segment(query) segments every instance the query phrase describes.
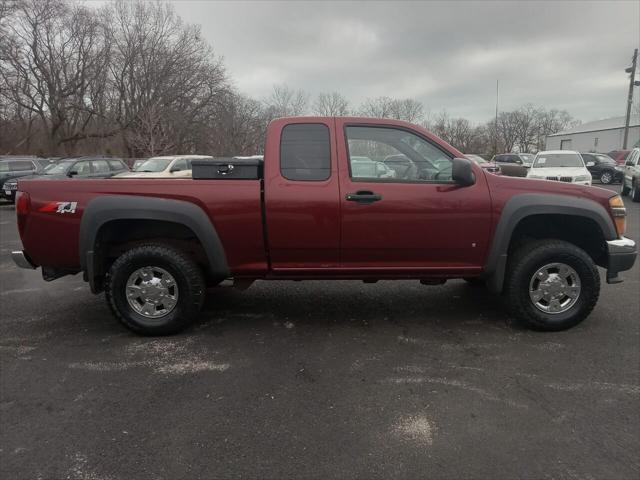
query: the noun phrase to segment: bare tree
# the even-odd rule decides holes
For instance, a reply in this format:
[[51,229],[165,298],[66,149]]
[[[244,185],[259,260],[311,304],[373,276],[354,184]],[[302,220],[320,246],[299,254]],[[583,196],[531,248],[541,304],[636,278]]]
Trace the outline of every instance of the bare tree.
[[394,100],[391,104],[391,118],[402,120],[412,123],[420,123],[425,118],[425,109],[422,103],[414,99],[400,99]]
[[382,95],[381,97],[371,98],[367,98],[362,104],[359,109],[359,114],[364,117],[385,118],[391,118],[393,110],[393,99]]
[[330,93],[320,93],[316,99],[313,106],[313,113],[320,116],[345,116],[349,115],[349,103],[347,99],[338,92],[332,92]]
[[360,107],[359,111],[360,115],[367,117],[384,118],[390,118],[407,121],[413,123],[419,123],[424,120],[425,114],[425,110],[423,104],[413,99],[396,99],[385,96],[366,99]]
[[202,124],[203,132],[203,138],[207,139],[203,145],[211,154],[226,156],[259,154],[263,152],[266,129],[268,123],[267,114],[261,102],[237,93],[229,93],[212,114],[209,122]]
[[541,150],[545,149],[546,139],[547,136],[564,130],[571,127],[578,125],[580,122],[572,117],[567,111],[554,109],[549,110],[539,109],[538,112],[536,122],[536,149]]
[[306,115],[309,101],[309,95],[301,89],[294,89],[284,84],[279,85],[274,85],[272,92],[268,98],[264,100],[264,102],[267,114],[270,119],[282,117]]
[[61,0],[25,0],[18,3],[12,19],[8,24],[7,44],[2,47],[2,67],[0,71],[2,86],[0,93],[6,100],[37,116],[47,135],[49,151],[56,151],[63,143],[72,143],[89,135],[88,130],[92,120],[98,113],[94,102],[103,82],[108,56],[108,45],[104,43],[103,26],[89,10],[81,5],[65,3]]
[[[110,103],[113,123],[121,133],[123,142],[130,156],[150,154],[143,145],[153,146],[155,151],[190,151],[194,149],[193,126],[204,119],[213,105],[221,100],[229,90],[223,65],[214,55],[207,43],[202,39],[199,27],[184,24],[171,5],[162,3],[132,2],[117,0],[104,10],[105,23],[109,24],[108,37],[112,47],[111,61],[109,65]],[[142,136],[148,136],[146,141],[139,141]],[[151,128],[150,121],[157,123]]]

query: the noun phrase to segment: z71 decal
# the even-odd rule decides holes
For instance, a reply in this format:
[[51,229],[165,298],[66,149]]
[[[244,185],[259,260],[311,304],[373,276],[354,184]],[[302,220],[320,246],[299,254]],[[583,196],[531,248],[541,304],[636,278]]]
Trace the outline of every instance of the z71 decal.
[[76,212],[77,202],[49,202],[38,210],[39,212],[64,214],[68,213],[72,214]]

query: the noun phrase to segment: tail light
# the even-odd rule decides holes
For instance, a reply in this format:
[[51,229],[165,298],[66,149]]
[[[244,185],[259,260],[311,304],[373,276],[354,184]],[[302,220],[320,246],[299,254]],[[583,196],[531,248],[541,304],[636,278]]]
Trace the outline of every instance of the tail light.
[[29,194],[25,192],[17,191],[16,194],[16,212],[18,229],[21,236],[22,236],[26,222],[27,217],[30,212],[31,208],[31,203]]

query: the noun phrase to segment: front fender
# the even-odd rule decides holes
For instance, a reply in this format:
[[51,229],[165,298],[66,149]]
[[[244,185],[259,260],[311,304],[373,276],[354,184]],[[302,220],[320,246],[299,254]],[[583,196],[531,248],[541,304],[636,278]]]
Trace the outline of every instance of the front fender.
[[617,238],[617,233],[610,215],[603,206],[591,200],[577,197],[532,193],[527,193],[514,196],[508,200],[502,211],[493,236],[493,240],[484,269],[484,273],[490,290],[497,293],[502,291],[506,269],[509,247],[513,233],[520,221],[529,216],[547,214],[568,215],[584,217],[596,222],[603,234],[605,240],[613,240]]

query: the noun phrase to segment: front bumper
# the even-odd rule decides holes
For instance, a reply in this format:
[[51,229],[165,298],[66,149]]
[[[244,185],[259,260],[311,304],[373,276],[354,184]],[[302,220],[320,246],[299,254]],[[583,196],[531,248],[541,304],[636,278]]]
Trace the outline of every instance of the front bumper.
[[2,197],[12,201],[15,201],[16,192],[18,187],[13,185],[15,184],[9,184],[5,183],[0,191],[0,197]]
[[28,269],[33,269],[37,268],[29,259],[23,250],[11,251],[11,256],[14,262],[18,267]]
[[637,249],[636,244],[633,240],[623,237],[618,239],[607,241],[608,258],[607,271],[607,284],[619,283],[624,280],[618,276],[619,272],[628,270],[632,268],[635,262],[637,254]]

